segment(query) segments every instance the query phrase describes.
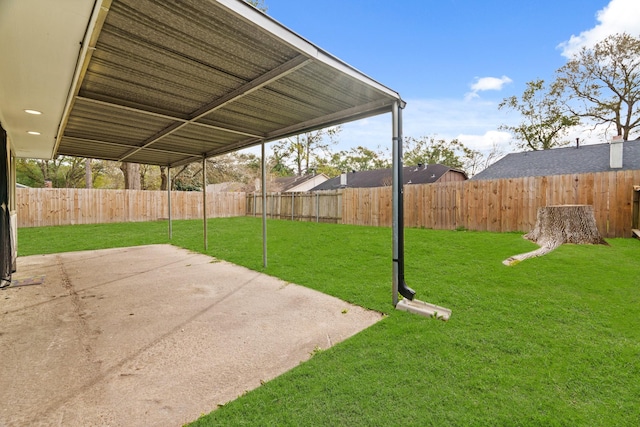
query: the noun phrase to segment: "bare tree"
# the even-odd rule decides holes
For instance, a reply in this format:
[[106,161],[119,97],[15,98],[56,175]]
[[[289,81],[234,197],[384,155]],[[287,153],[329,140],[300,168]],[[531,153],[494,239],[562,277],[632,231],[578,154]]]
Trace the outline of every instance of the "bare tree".
[[613,125],[617,135],[622,135],[624,140],[628,140],[630,133],[640,125],[640,110],[638,106],[640,99],[640,38],[626,33],[622,33],[609,36],[591,48],[584,47],[558,71],[554,89],[559,94],[564,95],[564,106],[575,115],[593,120],[596,125]]
[[491,150],[486,155],[477,150],[468,150],[463,160],[464,163],[463,168],[469,177],[471,177],[485,169],[505,155],[502,148],[498,144],[494,142]]

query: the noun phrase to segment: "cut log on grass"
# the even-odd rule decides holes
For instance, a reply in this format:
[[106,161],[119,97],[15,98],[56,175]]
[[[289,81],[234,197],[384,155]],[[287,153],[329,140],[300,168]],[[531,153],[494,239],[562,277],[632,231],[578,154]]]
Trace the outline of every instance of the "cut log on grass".
[[526,253],[513,256],[503,261],[504,265],[513,265],[525,259],[545,255],[564,243],[583,244],[601,244],[608,245],[598,231],[592,205],[559,205],[539,208],[537,214],[537,219],[534,229],[523,237],[537,243],[540,247],[539,249]]

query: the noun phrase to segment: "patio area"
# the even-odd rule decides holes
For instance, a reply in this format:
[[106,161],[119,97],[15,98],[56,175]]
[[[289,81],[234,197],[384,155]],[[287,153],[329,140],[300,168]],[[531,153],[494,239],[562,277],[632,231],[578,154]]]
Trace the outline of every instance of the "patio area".
[[382,316],[327,295],[213,258],[168,245],[146,246],[23,257],[18,259],[18,273],[14,276],[12,286],[0,291],[0,377],[3,383],[0,389],[0,425],[180,425],[191,421],[307,360],[315,350],[330,347],[380,320]]

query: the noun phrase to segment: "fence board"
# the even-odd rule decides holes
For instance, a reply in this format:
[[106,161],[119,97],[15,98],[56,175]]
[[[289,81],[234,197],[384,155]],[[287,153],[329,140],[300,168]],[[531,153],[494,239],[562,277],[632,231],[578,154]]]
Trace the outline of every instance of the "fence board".
[[[111,190],[61,188],[63,189],[37,188],[21,188],[16,190],[16,201],[19,227],[26,227],[123,222],[132,222],[151,221],[168,218],[167,193],[163,191]],[[237,216],[245,216],[245,193],[208,193],[207,198],[208,217]],[[172,218],[177,219],[193,219],[202,218],[202,192],[172,192]]]

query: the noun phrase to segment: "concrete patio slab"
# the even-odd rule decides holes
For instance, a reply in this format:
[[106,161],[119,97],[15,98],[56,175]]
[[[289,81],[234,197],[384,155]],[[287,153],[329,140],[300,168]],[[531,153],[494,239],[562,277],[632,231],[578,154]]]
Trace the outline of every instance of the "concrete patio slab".
[[326,349],[382,319],[380,314],[351,305],[333,297],[213,258],[168,245],[147,246],[25,257],[19,258],[16,279],[41,278],[43,283],[0,290],[0,425],[129,426],[177,426],[191,421],[307,360],[316,348]]

